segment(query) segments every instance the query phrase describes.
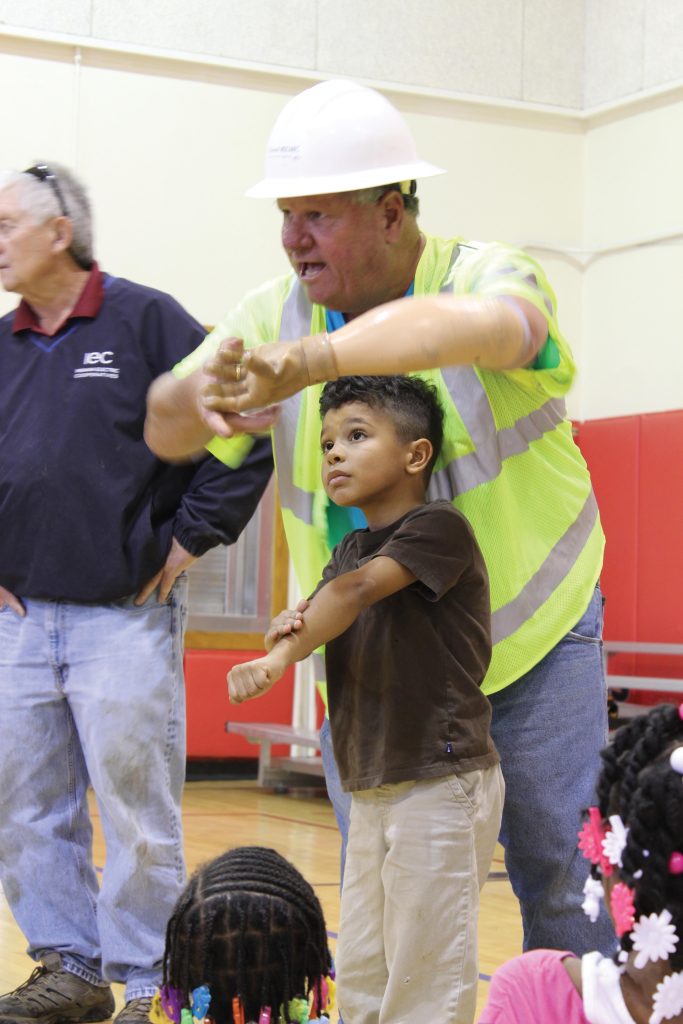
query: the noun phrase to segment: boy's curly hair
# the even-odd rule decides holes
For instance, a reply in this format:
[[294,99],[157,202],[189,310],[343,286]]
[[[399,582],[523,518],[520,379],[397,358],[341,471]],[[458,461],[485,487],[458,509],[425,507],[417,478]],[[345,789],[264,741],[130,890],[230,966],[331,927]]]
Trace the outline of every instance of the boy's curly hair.
[[319,403],[321,418],[330,410],[354,402],[359,402],[384,412],[393,420],[399,439],[406,442],[425,437],[432,443],[433,454],[428,467],[429,475],[442,447],[444,414],[435,386],[417,376],[390,375],[378,376],[347,376],[327,383],[323,389]]

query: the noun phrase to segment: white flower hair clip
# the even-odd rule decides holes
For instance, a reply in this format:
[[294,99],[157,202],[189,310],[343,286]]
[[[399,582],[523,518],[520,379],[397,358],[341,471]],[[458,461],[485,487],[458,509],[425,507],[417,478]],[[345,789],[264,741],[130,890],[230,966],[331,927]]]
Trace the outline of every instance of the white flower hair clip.
[[610,815],[609,820],[611,830],[607,832],[602,842],[602,848],[605,856],[612,865],[623,867],[622,860],[623,852],[626,846],[629,829],[623,823],[620,815]]
[[675,927],[672,923],[672,914],[666,908],[659,914],[642,915],[633,927],[630,937],[632,941],[633,949],[638,952],[634,962],[635,967],[641,969],[650,961],[667,960],[670,954],[674,953],[679,940]]
[[683,971],[675,974],[668,975],[657,985],[653,1001],[653,1011],[649,1019],[649,1024],[662,1024],[663,1021],[670,1020],[680,1014],[683,1009]]
[[669,759],[671,768],[680,775],[683,775],[683,745],[675,748],[672,752]]
[[585,898],[581,905],[583,911],[588,916],[592,923],[596,922],[599,916],[601,899],[603,898],[604,892],[602,883],[589,875],[584,885],[583,890]]

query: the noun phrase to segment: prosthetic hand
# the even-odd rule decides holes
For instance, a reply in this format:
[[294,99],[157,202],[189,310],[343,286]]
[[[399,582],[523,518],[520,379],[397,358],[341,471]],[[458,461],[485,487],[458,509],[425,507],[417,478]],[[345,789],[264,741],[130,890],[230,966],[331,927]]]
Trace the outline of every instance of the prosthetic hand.
[[227,408],[225,400],[233,395],[235,387],[241,392],[240,382],[245,380],[244,347],[242,339],[229,338],[224,340],[212,359],[205,364],[202,370],[202,382],[197,396],[198,412],[201,421],[212,433],[222,437],[229,437],[239,433],[261,433],[269,430],[279,416],[279,407],[271,401],[267,402],[252,401],[247,405],[243,405],[242,409],[257,410],[248,415],[236,415],[235,411]]
[[329,336],[325,333],[290,342],[277,342],[264,345],[245,353],[243,370],[236,372],[233,362],[229,369],[220,362],[221,353],[207,370],[219,384],[203,397],[207,408],[223,413],[241,412],[278,402],[307,386],[351,374],[367,375],[403,373],[455,365],[474,365],[493,370],[504,370],[528,365],[539,346],[533,342],[525,314],[515,300],[439,294],[394,301],[363,314]]
[[289,342],[278,342],[263,345],[246,353],[243,359],[235,358],[235,348],[222,347],[204,369],[211,382],[202,391],[201,400],[207,413],[231,413],[254,409],[264,410],[313,383],[336,378],[337,374],[331,345],[327,333]]

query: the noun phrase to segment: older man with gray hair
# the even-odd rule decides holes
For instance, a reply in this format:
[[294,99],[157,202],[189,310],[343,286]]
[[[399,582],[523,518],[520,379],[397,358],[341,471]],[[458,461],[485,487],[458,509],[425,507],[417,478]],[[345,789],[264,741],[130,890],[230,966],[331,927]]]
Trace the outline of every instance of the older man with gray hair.
[[[152,380],[194,349],[206,332],[169,295],[101,271],[93,257],[90,204],[83,186],[69,170],[57,164],[39,163],[25,171],[0,176],[0,279],[5,289],[22,297],[17,309],[0,319],[0,702],[4,732],[0,750],[0,882],[33,959],[43,961],[23,985],[0,998],[0,1021],[39,1024],[104,1021],[115,1010],[110,981],[125,983],[125,1001],[118,1024],[144,1024],[160,978],[166,921],[185,880],[179,799],[185,772],[184,688],[182,666],[188,566],[213,545],[234,542],[252,514],[272,471],[270,444],[259,440],[229,468],[210,456],[181,467],[165,465],[149,451],[142,436],[146,392]],[[94,788],[107,846],[101,887],[92,860],[92,827],[87,804],[88,784]]]

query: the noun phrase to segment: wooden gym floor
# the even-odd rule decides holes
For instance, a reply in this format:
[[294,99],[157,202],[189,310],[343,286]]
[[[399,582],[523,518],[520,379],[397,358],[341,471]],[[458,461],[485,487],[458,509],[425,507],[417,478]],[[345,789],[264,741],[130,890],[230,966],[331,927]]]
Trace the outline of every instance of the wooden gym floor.
[[[338,868],[339,862],[339,839],[331,806],[324,796],[277,795],[258,788],[254,782],[209,781],[187,783],[184,804],[185,847],[189,870],[233,846],[248,844],[271,846],[294,863],[314,887],[323,907],[333,953],[335,947],[339,916]],[[518,908],[505,873],[501,851],[498,847],[482,897],[480,920],[480,983],[478,1010],[484,1006],[489,978],[497,966],[521,951],[521,923]],[[0,893],[0,992],[7,992],[25,980],[34,966],[25,954],[25,942],[13,920],[3,896]],[[99,868],[104,862],[104,849],[95,805],[92,810],[95,827],[94,859]],[[114,986],[118,1009],[122,1004],[122,986]]]

